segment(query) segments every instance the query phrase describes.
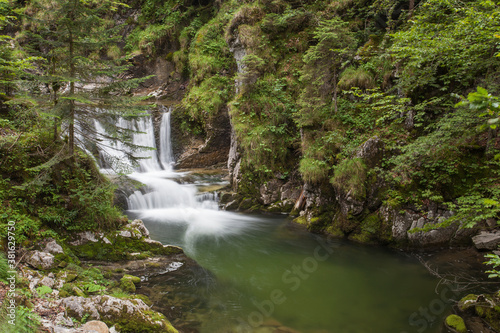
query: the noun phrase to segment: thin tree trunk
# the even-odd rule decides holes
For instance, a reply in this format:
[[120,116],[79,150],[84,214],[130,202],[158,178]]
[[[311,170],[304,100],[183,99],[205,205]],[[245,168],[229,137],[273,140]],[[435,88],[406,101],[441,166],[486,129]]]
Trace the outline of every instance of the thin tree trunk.
[[72,156],[74,153],[74,132],[75,110],[74,94],[75,92],[75,82],[74,84],[75,75],[76,69],[75,71],[74,56],[74,44],[73,35],[71,29],[69,29],[69,45],[70,67],[70,76],[71,80],[70,85],[70,102],[69,125],[69,154]]
[[334,73],[333,77],[334,83],[333,81],[334,87],[334,94],[333,98],[334,106],[334,113],[336,114],[338,110],[337,100],[338,90],[337,78],[338,74],[337,75],[337,70],[338,69],[334,68]]
[[[52,88],[54,93],[53,98],[53,104],[54,108],[57,106],[58,102],[57,95],[59,84],[53,82],[52,84]],[[57,117],[54,117],[54,141],[57,141],[58,139],[58,121]],[[53,59],[52,60],[52,75],[56,74],[55,73],[55,63]]]
[[413,13],[414,8],[415,0],[410,0],[409,3],[409,18],[411,18]]

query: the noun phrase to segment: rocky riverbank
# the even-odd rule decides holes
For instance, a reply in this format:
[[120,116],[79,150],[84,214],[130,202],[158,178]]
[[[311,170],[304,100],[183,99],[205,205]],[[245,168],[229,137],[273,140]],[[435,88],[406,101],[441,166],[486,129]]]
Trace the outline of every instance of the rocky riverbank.
[[[198,265],[186,256],[180,248],[166,245],[150,239],[148,231],[140,219],[123,225],[119,230],[104,232],[85,232],[58,239],[48,238],[20,254],[22,258],[17,267],[18,276],[17,283],[16,305],[29,313],[29,318],[34,325],[39,324],[39,331],[55,333],[91,332],[177,332],[165,315],[152,309],[152,303],[147,296],[135,294],[136,288],[140,288],[142,282],[154,276],[166,274]],[[0,297],[3,303],[8,289],[5,284],[0,284]]]

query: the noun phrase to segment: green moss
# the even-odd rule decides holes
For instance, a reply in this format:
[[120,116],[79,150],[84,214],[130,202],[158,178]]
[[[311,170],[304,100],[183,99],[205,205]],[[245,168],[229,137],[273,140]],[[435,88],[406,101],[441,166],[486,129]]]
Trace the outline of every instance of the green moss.
[[305,215],[304,216],[300,216],[294,219],[293,222],[304,225],[307,225],[307,219]]
[[125,333],[135,333],[139,332],[144,333],[178,333],[178,332],[165,317],[165,316],[157,312],[151,311],[145,311],[144,316],[138,317],[140,316],[131,317],[125,313],[121,313],[120,317],[106,320],[104,322],[109,325],[115,325],[118,331]]
[[360,233],[358,234],[351,235],[349,236],[349,240],[350,240],[361,243],[367,244],[372,242],[372,240],[370,237],[370,235],[368,235],[365,233]]
[[77,296],[84,297],[88,296],[79,288],[80,287],[74,286],[72,289],[73,294]]
[[122,279],[120,284],[120,288],[124,291],[126,292],[133,293],[136,291],[136,287],[132,280],[128,279]]
[[335,167],[334,174],[330,181],[332,185],[345,192],[346,193],[350,193],[357,199],[363,199],[366,195],[366,191],[365,182],[367,178],[367,168],[362,159],[358,158],[352,159],[345,159]]
[[149,298],[148,296],[141,294],[135,294],[134,296],[133,294],[133,299],[139,299],[143,301],[149,306],[152,306],[153,303],[152,302]]
[[127,274],[125,274],[121,279],[120,281],[129,280],[130,280],[135,284],[137,284],[141,282],[141,279],[139,277]]
[[143,259],[156,255],[168,255],[182,253],[182,249],[172,246],[164,246],[158,243],[148,243],[141,239],[137,239],[118,236],[113,234],[109,234],[105,236],[110,240],[111,244],[100,241],[96,242],[89,242],[85,244],[77,246],[71,246],[71,250],[79,257],[89,260],[120,261],[121,260],[137,259],[137,257],[132,256],[131,253],[141,253],[140,258]]
[[65,261],[61,261],[58,265],[59,268],[64,268],[69,264]]
[[65,281],[67,282],[71,282],[75,280],[78,276],[79,275],[72,273],[68,273],[70,274],[67,274]]
[[384,224],[378,213],[373,213],[364,218],[355,232],[352,233],[349,238],[354,241],[362,243],[369,243],[390,242],[392,235],[392,230],[390,226]]
[[475,306],[476,302],[478,296],[474,294],[468,294],[468,295],[462,298],[458,303],[459,309],[462,311],[464,311],[469,308]]
[[464,321],[460,316],[453,314],[447,317],[445,322],[447,326],[453,329],[460,333],[467,333],[467,329]]
[[342,239],[345,235],[343,231],[339,228],[332,225],[330,225],[326,227],[325,230],[326,233],[335,237],[342,237]]
[[244,198],[241,202],[239,206],[239,209],[242,210],[249,210],[253,205],[253,200],[250,198]]

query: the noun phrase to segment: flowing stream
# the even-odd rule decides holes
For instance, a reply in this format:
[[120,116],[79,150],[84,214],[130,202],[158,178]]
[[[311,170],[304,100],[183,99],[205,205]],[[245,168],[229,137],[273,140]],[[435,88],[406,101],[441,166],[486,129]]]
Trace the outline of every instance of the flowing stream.
[[[295,332],[336,333],[441,332],[444,317],[451,312],[449,298],[459,298],[447,285],[441,285],[414,257],[404,253],[379,247],[364,246],[311,234],[294,224],[285,216],[248,215],[218,210],[216,194],[198,191],[204,186],[223,181],[218,174],[174,171],[170,135],[169,113],[164,113],[160,132],[161,142],[158,153],[149,150],[150,159],[141,160],[139,168],[130,176],[147,185],[147,190],[137,191],[130,196],[128,216],[143,219],[153,238],[163,243],[181,246],[203,269],[193,269],[183,276],[175,277],[165,274],[149,282],[157,289],[149,296],[183,332],[205,332],[212,333],[235,332]],[[137,144],[155,146],[151,121],[145,120],[137,125],[145,126],[144,133],[133,137]]]

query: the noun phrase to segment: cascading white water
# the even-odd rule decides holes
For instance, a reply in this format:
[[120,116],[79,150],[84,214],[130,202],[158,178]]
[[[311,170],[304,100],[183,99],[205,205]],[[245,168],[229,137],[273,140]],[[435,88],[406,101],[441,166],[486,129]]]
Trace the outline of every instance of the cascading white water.
[[[197,187],[192,184],[180,184],[172,179],[183,177],[185,174],[173,171],[174,160],[171,147],[170,124],[170,112],[163,113],[160,134],[160,160],[163,170],[151,170],[144,167],[128,176],[146,185],[146,189],[135,191],[128,199],[128,209],[136,217],[167,224],[171,223],[186,225],[185,242],[192,245],[198,237],[209,234],[218,237],[239,233],[244,229],[251,227],[251,222],[256,222],[255,218],[219,210],[217,195],[209,192],[199,193]],[[186,250],[194,251],[194,246]]]
[[117,119],[116,127],[137,131],[138,132],[132,134],[131,141],[133,145],[153,148],[151,149],[138,149],[132,153],[130,147],[126,145],[118,140],[114,140],[106,136],[106,130],[99,121],[95,120],[94,124],[97,132],[101,135],[99,142],[101,165],[104,169],[109,168],[116,170],[134,170],[127,156],[127,152],[138,158],[138,166],[135,170],[141,172],[149,172],[162,170],[161,164],[158,160],[155,148],[156,148],[152,117],[143,117],[133,121],[128,121],[122,118]]
[[162,117],[160,133],[160,161],[162,165],[165,170],[172,170],[174,162],[174,158],[172,149],[171,144],[171,128],[170,123],[171,109],[166,110],[168,111],[162,114]]

